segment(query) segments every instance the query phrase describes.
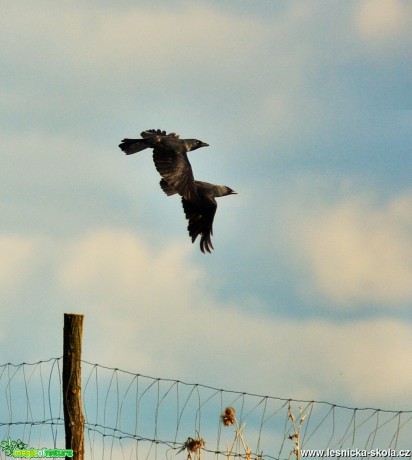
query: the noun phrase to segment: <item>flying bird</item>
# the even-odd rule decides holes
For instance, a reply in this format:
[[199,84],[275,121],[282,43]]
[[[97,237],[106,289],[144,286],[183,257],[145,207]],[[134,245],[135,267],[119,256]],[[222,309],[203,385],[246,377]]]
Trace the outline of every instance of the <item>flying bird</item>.
[[[187,228],[193,244],[200,234],[200,248],[203,253],[207,252],[211,253],[211,249],[214,249],[211,239],[213,232],[213,224],[214,218],[217,208],[217,203],[215,198],[238,193],[229,187],[220,185],[216,185],[205,182],[194,180],[194,185],[195,195],[190,199],[183,198],[181,199],[186,218],[189,223]],[[176,194],[178,192],[162,178],[160,185],[164,192],[169,196]]]
[[141,151],[147,148],[153,148],[153,158],[156,168],[161,176],[175,189],[177,193],[189,199],[195,194],[194,189],[194,179],[191,167],[187,156],[187,152],[195,150],[199,148],[208,146],[208,144],[196,139],[180,139],[178,134],[174,133],[166,134],[166,131],[156,130],[152,129],[141,132],[142,139],[123,139],[119,147],[128,155]]
[[195,180],[191,166],[187,156],[187,152],[209,145],[201,141],[194,139],[180,139],[176,133],[169,133],[159,130],[148,130],[141,133],[142,139],[124,139],[119,146],[126,154],[132,154],[148,148],[153,148],[153,158],[156,168],[162,177],[160,185],[165,194],[169,196],[177,194],[181,195],[183,208],[188,224],[188,231],[193,243],[200,235],[200,248],[203,253],[210,252],[214,249],[211,239],[213,232],[213,220],[218,206],[215,198],[238,193],[228,187]]

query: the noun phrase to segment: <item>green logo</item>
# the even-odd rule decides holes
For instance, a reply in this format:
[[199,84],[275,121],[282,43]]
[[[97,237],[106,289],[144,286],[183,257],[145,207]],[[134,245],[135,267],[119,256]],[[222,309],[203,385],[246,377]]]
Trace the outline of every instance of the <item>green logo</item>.
[[3,441],[0,443],[2,452],[7,456],[17,458],[58,458],[73,457],[73,450],[67,449],[50,449],[44,448],[40,449],[36,449],[32,447],[28,449],[27,446],[29,445],[18,439],[16,442],[9,437],[7,441]]

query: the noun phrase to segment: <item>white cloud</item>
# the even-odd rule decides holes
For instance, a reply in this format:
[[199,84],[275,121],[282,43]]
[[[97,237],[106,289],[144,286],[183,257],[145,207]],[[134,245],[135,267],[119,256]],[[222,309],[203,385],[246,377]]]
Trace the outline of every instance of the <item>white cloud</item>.
[[190,246],[184,248],[173,246],[156,251],[149,247],[140,237],[124,230],[113,230],[108,229],[95,232],[67,245],[63,257],[63,261],[60,272],[60,280],[62,284],[70,289],[79,289],[85,294],[105,303],[114,304],[121,310],[123,304],[133,303],[146,305],[171,303],[178,307],[179,303],[187,304],[191,285],[201,276],[199,270],[192,266],[186,266],[186,259]]
[[[293,398],[318,399],[358,406],[372,405],[387,408],[404,408],[409,402],[404,397],[412,383],[411,367],[406,366],[412,334],[412,327],[399,321],[382,318],[340,324],[325,320],[286,319],[275,315],[263,316],[256,313],[252,303],[248,309],[239,308],[242,301],[234,294],[231,301],[222,303],[217,292],[210,289],[206,273],[188,258],[189,250],[174,245],[158,250],[151,247],[140,237],[124,230],[108,229],[80,236],[76,239],[47,242],[43,240],[34,244],[14,237],[2,237],[1,241],[10,245],[2,254],[20,254],[20,262],[14,266],[13,280],[25,277],[24,293],[41,292],[41,305],[33,309],[32,300],[14,310],[10,303],[2,339],[9,342],[20,317],[36,324],[36,335],[49,337],[48,343],[36,343],[21,338],[18,349],[22,360],[43,359],[58,355],[60,331],[56,331],[56,321],[65,311],[85,314],[83,358],[92,362],[151,375],[207,384],[224,388]],[[47,266],[51,275],[41,278],[37,276],[30,254],[36,254],[36,266]],[[15,361],[13,356],[3,347],[3,359]],[[18,317],[10,316],[18,310]],[[23,286],[15,285],[17,291]]]
[[302,217],[301,230],[296,245],[297,252],[302,254],[302,262],[308,266],[313,278],[314,289],[332,301],[347,308],[357,308],[359,301],[384,308],[387,304],[406,305],[412,300],[412,195],[410,191],[390,202],[386,206],[373,204],[367,199],[352,199],[338,205],[309,210],[311,216]]
[[0,286],[3,295],[8,292],[11,292],[18,287],[27,274],[29,273],[32,266],[33,258],[36,247],[36,242],[34,238],[15,235],[16,234],[2,234],[0,237]]
[[[187,252],[176,246],[158,252],[147,246],[140,238],[125,231],[107,230],[84,237],[67,245],[59,269],[63,295],[71,303],[75,302],[86,315],[87,332],[85,338],[86,359],[103,364],[133,371],[226,387],[232,389],[277,394],[285,397],[327,399],[343,403],[395,405],[412,382],[412,373],[404,364],[407,357],[406,345],[412,338],[411,328],[399,322],[385,319],[342,324],[316,320],[287,320],[275,317],[263,317],[240,309],[235,300],[230,304],[218,300],[218,294],[209,290],[205,273],[188,260]],[[372,388],[369,381],[375,382]]]
[[[46,117],[46,126],[55,126],[56,118],[69,129],[74,122],[77,133],[82,129],[77,120],[81,112],[87,126],[107,116],[125,120],[132,118],[159,119],[165,117],[170,124],[183,116],[187,126],[194,118],[212,138],[217,128],[225,124],[224,132],[229,140],[250,131],[251,119],[255,120],[253,131],[271,133],[275,130],[282,136],[292,128],[295,133],[308,123],[308,116],[296,127],[296,121],[305,105],[306,95],[301,91],[306,81],[306,70],[312,61],[311,45],[292,38],[293,32],[303,27],[311,8],[296,7],[269,21],[224,12],[203,1],[184,8],[157,8],[142,6],[108,8],[83,5],[58,7],[52,2],[42,2],[22,19],[20,6],[9,4],[0,21],[5,43],[12,43],[13,53],[5,52],[5,61],[16,76],[7,87],[3,98],[9,110],[19,119],[27,111],[28,125],[32,127],[30,120]],[[312,103],[309,109],[313,116]]]
[[52,2],[43,2],[24,17],[21,16],[21,8],[11,5],[7,7],[2,25],[6,38],[17,41],[16,45],[23,47],[18,52],[27,52],[26,47],[36,47],[35,60],[42,56],[53,62],[56,70],[79,70],[84,79],[88,70],[96,73],[96,67],[117,78],[125,70],[138,71],[140,75],[148,75],[152,81],[161,78],[170,79],[171,75],[181,75],[182,69],[203,71],[203,62],[217,65],[216,55],[220,56],[220,65],[229,70],[234,60],[240,59],[241,53],[232,52],[242,46],[242,52],[252,49],[263,39],[252,32],[258,25],[249,20],[239,18],[216,11],[212,6],[204,4],[194,4],[184,8],[155,8],[141,5],[128,8],[97,8],[93,5],[79,5],[63,8],[58,7]]
[[378,1],[372,0],[366,0],[359,3],[355,18],[356,24],[362,38],[372,42],[375,40],[385,40],[401,36],[407,30],[411,13],[409,2],[405,2],[398,0],[382,0]]
[[[196,286],[202,277],[201,271],[187,261],[187,256],[190,246],[183,248],[176,246],[163,247],[156,251],[138,236],[122,230],[102,230],[68,244],[62,252],[62,262],[58,271],[60,283],[68,299],[72,298],[77,307],[92,318],[96,335],[95,339],[105,351],[103,355],[113,364],[117,361],[119,366],[128,363],[132,354],[141,356],[138,362],[151,367],[146,345],[149,344],[152,351],[160,341],[167,350],[157,350],[163,355],[168,354],[175,344],[174,336],[183,332],[188,326],[189,318],[186,314],[191,305],[197,305]],[[116,347],[110,346],[106,338],[112,334],[116,335]]]

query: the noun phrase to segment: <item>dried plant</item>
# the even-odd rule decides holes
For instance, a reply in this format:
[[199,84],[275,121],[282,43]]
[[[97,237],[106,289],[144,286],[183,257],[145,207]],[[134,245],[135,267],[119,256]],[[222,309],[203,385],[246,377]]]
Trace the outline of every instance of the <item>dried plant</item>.
[[[227,445],[227,451],[226,455],[228,460],[230,460],[231,456],[238,457],[240,454],[234,453],[234,449],[236,444],[241,444],[244,451],[244,455],[246,460],[252,460],[252,452],[245,441],[244,437],[243,432],[245,425],[239,426],[238,422],[235,416],[236,412],[234,408],[230,406],[228,406],[221,415],[220,419],[223,425],[228,427],[229,426],[236,425],[235,437],[232,444],[230,448]],[[261,456],[255,454],[254,459],[257,460],[261,460]]]
[[178,452],[179,453],[186,449],[188,452],[187,460],[191,460],[192,459],[192,455],[190,454],[194,453],[197,460],[201,460],[201,451],[202,447],[206,444],[204,440],[200,437],[198,432],[197,431],[197,436],[196,438],[188,437],[186,441],[183,446]]
[[289,436],[288,434],[288,439],[293,442],[293,448],[289,456],[289,460],[292,454],[296,456],[296,460],[300,460],[300,453],[301,429],[304,421],[306,417],[301,406],[299,406],[299,421],[297,422],[295,417],[292,411],[292,406],[289,400],[288,413],[288,417],[291,421],[293,431]]
[[236,412],[234,408],[230,406],[228,406],[221,415],[221,420],[224,426],[230,426],[236,423],[236,418],[235,416]]

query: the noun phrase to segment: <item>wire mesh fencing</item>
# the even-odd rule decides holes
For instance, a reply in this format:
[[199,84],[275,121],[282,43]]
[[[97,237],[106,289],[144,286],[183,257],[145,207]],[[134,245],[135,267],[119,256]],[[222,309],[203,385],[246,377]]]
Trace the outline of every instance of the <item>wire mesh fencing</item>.
[[[82,392],[85,421],[85,457],[92,459],[132,459],[175,458],[187,459],[212,458],[281,459],[296,458],[311,449],[323,450],[325,456],[333,450],[348,451],[356,449],[371,456],[373,450],[389,455],[412,448],[412,411],[391,411],[369,408],[351,408],[320,401],[301,401],[220,389],[209,386],[146,376],[82,361],[83,388]],[[60,357],[37,363],[0,366],[0,424],[1,458],[7,458],[7,449],[11,442],[19,441],[30,447],[60,449],[65,445],[61,372],[62,362]]]
[[64,446],[65,437],[61,383],[61,368],[62,358],[53,358],[46,361],[40,361],[36,363],[22,363],[16,365],[9,363],[0,366],[0,459],[7,458],[12,456],[14,448],[56,446]]

